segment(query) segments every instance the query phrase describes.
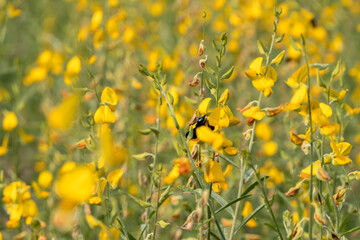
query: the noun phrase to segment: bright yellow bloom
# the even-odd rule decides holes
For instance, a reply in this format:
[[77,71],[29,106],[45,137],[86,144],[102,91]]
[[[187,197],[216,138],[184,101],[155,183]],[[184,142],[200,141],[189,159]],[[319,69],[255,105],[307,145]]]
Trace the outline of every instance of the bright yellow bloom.
[[91,21],[91,23],[89,27],[90,31],[94,32],[95,31],[99,28],[102,21],[103,16],[103,12],[101,8],[100,10],[98,7],[98,9],[94,11]]
[[11,131],[15,128],[16,128],[18,124],[18,120],[16,114],[12,112],[8,112],[5,116],[3,120],[3,130],[6,131]]
[[113,189],[117,188],[119,182],[123,174],[123,170],[119,169],[116,169],[112,171],[108,174],[107,179],[107,180],[110,184],[112,188]]
[[278,148],[277,143],[273,141],[269,141],[264,144],[264,152],[265,156],[272,156],[277,153]]
[[213,132],[210,128],[205,126],[201,126],[201,127],[196,128],[196,132],[197,138],[201,141],[205,143],[211,144],[215,151],[219,151],[223,145],[226,139],[224,135],[224,134]]
[[286,82],[286,84],[292,88],[297,88],[302,85],[300,84],[302,83],[306,83],[307,77],[307,65],[304,65],[298,69]]
[[205,115],[208,111],[209,106],[210,104],[211,98],[205,98],[200,104],[198,108],[199,112],[199,113],[201,116]]
[[290,102],[287,107],[289,111],[290,110],[295,110],[301,107],[302,103],[307,100],[307,89],[306,85],[302,84],[300,84],[299,88],[296,90]]
[[256,106],[257,107],[251,107],[248,109],[242,112],[244,116],[245,117],[254,119],[260,121],[258,120],[262,120],[265,116],[266,115],[265,113],[261,111],[260,107]]
[[164,176],[164,182],[167,184],[172,184],[180,175],[184,175],[188,174],[191,170],[191,168],[190,163],[188,159],[184,157],[182,157],[174,160],[175,163],[173,168],[165,178]]
[[346,165],[352,162],[350,158],[346,157],[350,154],[352,147],[352,145],[346,142],[341,142],[337,144],[335,143],[333,139],[332,138],[330,144],[334,153],[334,157],[332,161],[332,164],[336,166],[339,166]]
[[216,161],[212,161],[212,160],[205,166],[204,173],[204,177],[205,181],[209,183],[213,183],[213,184],[212,188],[214,192],[219,193],[222,191],[220,190],[225,190],[229,187],[225,179],[231,172],[232,170],[232,165],[228,165],[227,169],[226,169],[223,174],[220,164]]
[[[300,175],[299,175],[301,179],[308,179],[310,178],[311,166],[310,164],[309,166],[302,170]],[[312,164],[313,168],[312,171],[312,175],[315,176],[317,171],[319,170],[317,169],[321,166],[321,162],[322,161],[318,160],[313,163]]]
[[113,112],[109,106],[105,105],[101,105],[97,110],[94,115],[94,119],[95,123],[103,123],[101,124],[108,123],[114,123],[116,120],[115,116]]
[[23,81],[24,85],[29,85],[36,82],[40,82],[44,80],[47,76],[47,72],[48,72],[46,68],[42,67],[35,67],[30,70],[30,71],[25,77]]

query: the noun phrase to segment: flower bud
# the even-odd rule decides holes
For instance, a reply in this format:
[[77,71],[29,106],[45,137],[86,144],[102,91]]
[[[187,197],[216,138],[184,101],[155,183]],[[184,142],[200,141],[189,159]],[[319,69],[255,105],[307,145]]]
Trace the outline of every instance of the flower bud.
[[199,63],[200,67],[204,70],[206,71],[206,65],[207,59],[207,55],[205,55],[205,58],[200,60]]
[[300,138],[300,137],[293,133],[293,130],[290,130],[290,138],[291,142],[295,144],[296,145],[301,145],[304,141],[304,140]]
[[199,74],[201,74],[201,72],[200,72],[196,74],[192,80],[193,81],[188,81],[188,85],[192,87],[196,86],[200,83],[201,79],[199,78]]
[[308,155],[310,151],[310,145],[307,141],[303,141],[302,146],[301,144],[301,148],[305,155]]
[[266,108],[262,110],[266,113],[266,114],[268,117],[272,117],[277,115],[283,111],[284,108],[281,104],[280,106],[272,108]]
[[252,130],[253,129],[250,129],[245,132],[243,132],[243,136],[246,141],[249,141],[251,136]]
[[296,195],[299,191],[301,187],[303,182],[308,179],[303,179],[303,180],[299,182],[293,187],[289,189],[289,191],[285,194],[287,197],[291,197]]
[[320,207],[316,206],[315,208],[315,212],[314,217],[315,221],[321,226],[323,225],[327,225],[327,222],[325,216],[321,211]]
[[324,169],[323,167],[318,167],[316,174],[316,177],[320,180],[325,182],[330,181],[330,177]]
[[201,56],[202,56],[204,52],[205,47],[204,44],[204,40],[201,40],[199,47],[198,53],[200,57]]
[[346,191],[346,189],[342,187],[340,187],[340,189],[339,187],[337,191],[333,196],[333,197],[335,201],[336,205],[338,205],[343,202],[345,197]]

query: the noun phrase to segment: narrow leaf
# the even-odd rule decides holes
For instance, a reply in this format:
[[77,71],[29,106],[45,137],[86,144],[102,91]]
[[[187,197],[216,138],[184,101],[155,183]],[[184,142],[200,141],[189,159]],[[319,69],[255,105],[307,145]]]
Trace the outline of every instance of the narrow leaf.
[[[227,201],[218,194],[214,192],[211,192],[211,197],[223,207],[229,204]],[[227,207],[225,208],[228,213],[232,216],[234,216],[234,213],[232,208],[231,207]]]
[[237,228],[236,227],[235,233],[239,230],[251,219],[260,211],[266,206],[263,204],[262,204],[252,212],[248,217],[243,220]]
[[244,195],[238,198],[233,200],[224,206],[215,211],[215,213],[219,213],[220,212],[226,208],[231,206],[233,204],[241,200],[251,196],[252,195]]

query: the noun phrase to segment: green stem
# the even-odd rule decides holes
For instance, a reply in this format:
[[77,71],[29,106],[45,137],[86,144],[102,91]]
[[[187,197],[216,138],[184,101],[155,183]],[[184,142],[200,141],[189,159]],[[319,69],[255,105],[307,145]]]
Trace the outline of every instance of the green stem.
[[[208,232],[207,239],[210,240],[211,234],[211,221],[209,221],[207,225],[208,225],[208,230],[207,228]],[[210,219],[211,217],[211,211],[209,205],[207,205],[207,219]],[[212,187],[212,183],[210,183],[209,188],[209,198],[211,197]]]
[[[312,166],[313,160],[313,127],[312,123],[311,104],[311,100],[310,95],[311,85],[310,70],[308,62],[308,60],[305,48],[305,43],[303,52],[305,60],[307,67],[307,87],[308,87],[307,91],[308,109],[309,113],[310,143],[310,154],[309,152],[310,158],[310,173],[312,173],[313,169],[313,164]],[[313,215],[312,211],[313,193],[313,174],[310,174],[310,190],[309,188],[310,193],[309,214],[309,224],[308,228],[309,234],[309,239],[312,240],[312,235]]]
[[[242,194],[242,191],[244,179],[244,174],[246,169],[246,165],[244,164],[243,157],[240,157],[240,173],[239,186],[238,191],[237,198],[240,198]],[[236,204],[235,211],[232,224],[229,240],[231,240],[233,239],[235,234],[233,233],[235,232],[236,220],[237,220],[240,207],[240,202],[239,200]]]
[[157,201],[155,213],[154,230],[152,238],[153,240],[157,239],[156,238],[155,239],[157,227],[158,211],[159,207],[160,195],[161,189],[160,191],[161,177],[161,173],[159,173],[159,177],[158,186],[157,193],[158,191]]

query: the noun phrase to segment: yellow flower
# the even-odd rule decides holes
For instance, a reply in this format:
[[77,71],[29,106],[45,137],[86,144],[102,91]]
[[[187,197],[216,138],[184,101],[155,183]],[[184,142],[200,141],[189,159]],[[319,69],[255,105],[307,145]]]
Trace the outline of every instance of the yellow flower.
[[224,134],[213,132],[210,128],[205,126],[201,126],[201,127],[196,128],[196,134],[198,139],[203,142],[209,144],[211,144],[215,151],[219,151],[223,145],[226,139],[224,135]]
[[205,98],[200,104],[198,108],[199,112],[199,113],[201,116],[205,115],[208,111],[209,106],[210,104],[211,98]]
[[304,65],[298,69],[286,82],[286,84],[292,88],[298,88],[301,84],[302,83],[306,83],[307,77],[307,65]]
[[[299,175],[301,179],[310,179],[311,165],[309,165],[309,166],[302,170],[300,175]],[[322,161],[318,160],[313,163],[312,162],[313,167],[312,171],[312,175],[315,176],[317,171],[319,170],[317,169],[321,166],[321,162]]]
[[100,10],[98,7],[98,9],[94,11],[89,28],[92,32],[96,31],[99,27],[102,21],[103,16],[103,12],[101,8]]
[[[243,208],[242,214],[244,218],[248,217],[253,211],[253,207],[251,203],[252,202],[246,201]],[[253,218],[249,220],[246,224],[248,227],[253,228],[257,226],[257,223],[256,222]]]
[[232,165],[228,165],[226,170],[225,170],[223,174],[220,164],[216,161],[212,161],[212,160],[205,166],[204,173],[204,177],[205,181],[209,183],[213,183],[212,188],[214,192],[219,193],[222,191],[220,190],[225,190],[229,187],[225,179],[227,177],[228,177],[232,170]]
[[0,156],[2,156],[6,154],[7,154],[8,150],[7,145],[8,147],[9,135],[10,134],[6,134],[4,137],[2,144],[0,147]]
[[274,86],[274,80],[268,77],[259,77],[261,78],[252,81],[252,85],[260,92],[263,92],[266,97],[269,97],[273,92],[271,88]]
[[268,124],[264,122],[258,122],[256,126],[255,133],[256,137],[265,141],[269,141],[272,137],[273,133],[272,130]]
[[249,69],[245,73],[249,78],[253,80],[256,79],[261,72],[262,63],[263,59],[262,57],[258,57],[250,64]]
[[173,168],[165,178],[164,176],[164,182],[167,184],[172,184],[180,175],[184,175],[188,174],[191,170],[191,168],[190,163],[188,159],[184,157],[182,157],[174,160],[175,163]]
[[264,144],[264,152],[265,156],[274,156],[272,155],[276,154],[278,148],[277,143],[273,141],[269,141]]
[[40,186],[44,188],[46,188],[50,187],[51,183],[52,183],[53,177],[52,173],[49,171],[43,171],[39,174],[38,181]]
[[222,94],[219,100],[218,99],[218,103],[225,105],[226,105],[227,102],[229,97],[229,91],[227,88]]
[[332,164],[336,166],[339,166],[346,165],[352,162],[350,158],[346,157],[350,154],[352,147],[352,145],[346,142],[341,142],[337,144],[335,143],[333,139],[332,138],[330,144],[334,153],[334,157],[332,161]]
[[60,175],[60,176],[56,183],[56,192],[62,200],[68,201],[74,204],[78,204],[87,201],[91,196],[96,186],[94,180],[93,173],[88,167],[82,166],[78,166],[68,171]]
[[297,90],[295,92],[290,102],[287,106],[288,110],[295,110],[301,107],[302,103],[307,100],[307,87],[303,84],[301,84]]
[[11,131],[15,128],[16,128],[18,124],[18,120],[16,114],[12,112],[8,112],[5,116],[3,120],[3,130],[6,131]]
[[46,68],[42,67],[35,67],[30,70],[30,71],[25,77],[23,81],[24,85],[29,85],[35,82],[40,82],[44,80],[47,76],[47,72],[48,72]]
[[54,108],[50,111],[47,117],[48,122],[50,127],[60,130],[66,130],[70,128],[73,122],[76,117],[80,101],[80,97],[76,95],[72,95],[72,96],[66,98],[61,104]]
[[97,110],[94,115],[94,119],[95,123],[103,123],[101,124],[108,123],[114,123],[116,120],[115,116],[113,112],[109,106],[105,105],[101,105]]
[[123,174],[123,170],[119,169],[117,169],[112,171],[108,174],[107,179],[107,180],[111,185],[112,189],[115,189],[117,186]]
[[66,85],[71,85],[74,78],[78,77],[79,74],[81,70],[81,62],[79,57],[77,56],[75,56],[71,58],[67,64],[64,80]]
[[248,109],[242,112],[244,116],[245,117],[254,119],[260,121],[258,120],[262,120],[265,116],[266,115],[265,113],[261,111],[260,107],[256,106],[257,107],[251,107]]

